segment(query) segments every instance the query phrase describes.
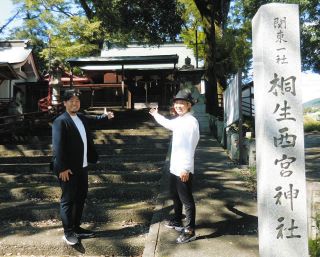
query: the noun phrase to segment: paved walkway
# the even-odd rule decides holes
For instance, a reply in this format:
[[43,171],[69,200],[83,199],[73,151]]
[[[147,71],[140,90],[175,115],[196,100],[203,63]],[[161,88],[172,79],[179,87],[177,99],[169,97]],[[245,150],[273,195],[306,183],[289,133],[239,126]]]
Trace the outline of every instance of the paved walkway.
[[194,193],[197,211],[196,221],[197,227],[196,231],[197,237],[195,241],[185,244],[179,245],[174,242],[179,234],[174,230],[166,228],[163,223],[173,212],[172,203],[169,199],[168,190],[167,176],[163,176],[162,187],[163,192],[159,198],[159,203],[155,214],[153,218],[143,256],[144,257],[252,257],[259,256],[258,249],[257,215],[255,195],[249,193],[238,175],[241,170],[232,164],[223,149],[212,136],[201,136],[195,159],[195,167],[196,171],[194,189]]

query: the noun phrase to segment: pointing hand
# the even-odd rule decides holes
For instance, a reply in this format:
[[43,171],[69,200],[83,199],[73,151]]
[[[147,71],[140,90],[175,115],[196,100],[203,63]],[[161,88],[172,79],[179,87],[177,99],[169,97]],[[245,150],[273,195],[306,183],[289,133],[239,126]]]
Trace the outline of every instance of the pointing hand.
[[110,111],[107,111],[107,110],[106,106],[104,109],[104,113],[108,118],[109,119],[115,118],[114,117],[114,113]]
[[151,114],[153,116],[158,113],[158,108],[152,108],[149,110],[149,114]]

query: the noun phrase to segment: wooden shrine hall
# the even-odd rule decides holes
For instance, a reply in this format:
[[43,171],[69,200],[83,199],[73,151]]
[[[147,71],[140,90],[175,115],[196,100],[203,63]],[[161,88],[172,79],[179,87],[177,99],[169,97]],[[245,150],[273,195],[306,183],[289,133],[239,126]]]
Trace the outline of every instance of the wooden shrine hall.
[[[195,68],[191,65],[188,66],[184,65],[187,55],[183,56],[177,51],[177,45],[170,46],[169,50],[157,48],[148,48],[139,46],[129,47],[124,50],[115,49],[104,54],[98,57],[75,58],[66,60],[71,66],[70,87],[79,88],[84,96],[82,100],[86,106],[106,106],[119,107],[131,109],[147,108],[150,103],[156,104],[161,107],[165,107],[169,105],[171,100],[180,88],[180,84],[187,78],[197,80],[193,82],[198,84],[205,69],[199,68]],[[91,83],[79,84],[75,83],[72,79],[75,67],[80,68]],[[180,43],[178,48],[182,48]],[[159,51],[155,53],[154,49]],[[183,45],[184,50],[187,48]],[[187,54],[192,55],[190,52]]]

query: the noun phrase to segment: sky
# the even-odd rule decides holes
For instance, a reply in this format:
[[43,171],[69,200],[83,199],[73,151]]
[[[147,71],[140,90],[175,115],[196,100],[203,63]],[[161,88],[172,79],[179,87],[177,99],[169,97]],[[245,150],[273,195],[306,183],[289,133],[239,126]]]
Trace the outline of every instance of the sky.
[[4,24],[8,19],[10,16],[14,14],[13,6],[11,0],[0,0],[1,15],[0,16],[0,26],[4,25]]
[[2,15],[7,16],[10,12],[10,11],[12,8],[11,0],[1,0],[1,5],[2,13],[4,13],[0,16],[4,16]]
[[[302,102],[304,103],[311,100],[316,98],[320,98],[320,76],[319,74],[309,73],[302,73],[302,91],[303,93],[302,98]],[[6,22],[8,18],[14,14],[14,10],[13,7],[11,0],[0,0],[1,15],[0,16],[0,27]]]
[[[16,12],[14,9],[14,7],[11,0],[0,0],[0,11],[1,9],[0,16],[0,27],[1,27],[7,22],[9,18],[16,14]],[[8,25],[4,31],[4,35],[7,35],[10,29],[14,28],[15,26],[19,26],[23,20],[19,19],[15,21],[14,21]]]
[[302,94],[303,92],[302,98],[302,102],[304,103],[311,100],[316,98],[320,98],[320,76],[319,74],[309,73],[311,74],[303,73],[301,78],[302,80]]

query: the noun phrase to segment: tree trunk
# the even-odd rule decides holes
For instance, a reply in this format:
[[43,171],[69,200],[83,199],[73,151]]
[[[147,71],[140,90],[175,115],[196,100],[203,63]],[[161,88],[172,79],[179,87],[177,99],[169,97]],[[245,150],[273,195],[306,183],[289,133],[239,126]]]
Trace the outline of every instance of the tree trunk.
[[206,111],[211,114],[217,117],[219,112],[218,109],[217,84],[216,73],[215,69],[216,63],[216,50],[215,33],[214,14],[212,13],[213,17],[210,17],[204,31],[206,35],[208,50],[207,49],[208,52],[206,56],[206,75],[208,82],[208,84],[206,90]]
[[220,111],[218,109],[217,83],[216,72],[215,68],[216,64],[216,51],[215,28],[215,15],[217,11],[215,1],[205,0],[194,0],[195,3],[202,17],[204,26],[204,30],[206,37],[207,53],[205,63],[206,61],[206,77],[208,83],[206,89],[206,111],[211,114],[215,116],[219,116]]

